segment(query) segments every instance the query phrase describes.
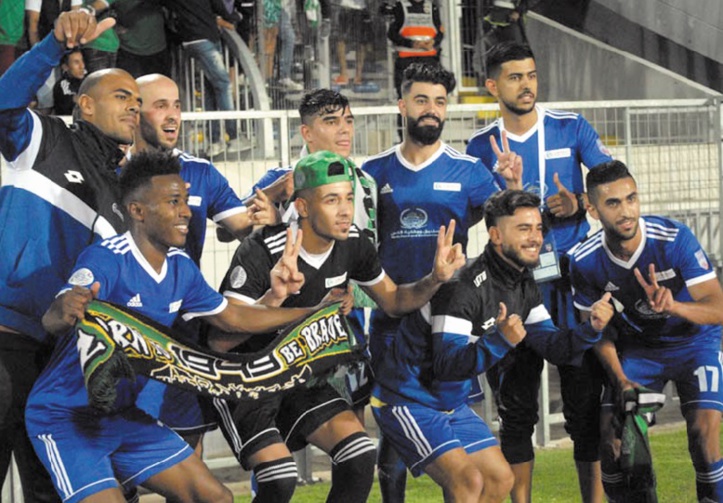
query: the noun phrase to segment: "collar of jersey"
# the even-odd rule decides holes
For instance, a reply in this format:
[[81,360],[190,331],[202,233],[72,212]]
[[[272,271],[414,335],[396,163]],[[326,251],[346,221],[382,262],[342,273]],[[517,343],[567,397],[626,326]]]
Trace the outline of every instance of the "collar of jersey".
[[401,152],[401,143],[395,147],[395,153],[398,160],[403,166],[411,171],[418,172],[430,165],[434,163],[442,154],[446,148],[446,144],[442,141],[438,150],[428,159],[422,163],[418,165],[414,165],[408,161],[404,158]]
[[164,280],[167,274],[168,263],[167,258],[165,259],[160,273],[157,273],[138,248],[129,230],[124,235],[126,236],[132,253],[134,257],[139,264],[154,281],[159,284]]

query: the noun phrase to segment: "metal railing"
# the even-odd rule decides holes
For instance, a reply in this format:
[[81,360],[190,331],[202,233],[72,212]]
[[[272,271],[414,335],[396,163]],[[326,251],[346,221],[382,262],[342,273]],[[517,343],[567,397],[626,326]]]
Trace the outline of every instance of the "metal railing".
[[[720,226],[722,166],[721,139],[721,105],[719,99],[689,100],[549,103],[542,106],[582,113],[599,133],[614,156],[629,165],[639,183],[643,212],[671,216],[690,226],[719,269],[723,263]],[[291,164],[302,144],[298,131],[299,121],[296,110],[238,112],[190,112],[183,115],[183,133],[180,148],[198,156],[205,153],[203,133],[209,122],[232,119],[253,141],[249,149],[235,154],[224,153],[212,159],[215,166],[228,178],[231,186],[241,195],[270,167]],[[353,158],[359,164],[368,156],[389,148],[397,141],[397,107],[354,107],[355,127]],[[496,105],[449,105],[443,138],[455,148],[464,151],[466,141],[474,131],[488,124],[497,117]],[[236,246],[217,242],[213,227],[208,234],[201,268],[210,284],[219,286]],[[550,413],[550,402],[555,398],[549,395],[546,372],[543,376],[538,443],[545,445],[550,441],[550,426],[562,421],[562,415]],[[468,256],[477,256],[488,239],[484,227],[478,225],[471,231]],[[8,477],[1,501],[22,501],[13,487],[12,477]],[[485,401],[486,420],[493,422],[493,410],[489,400]],[[213,461],[215,466],[235,463],[234,459]],[[228,455],[221,452],[208,452],[209,456]]]

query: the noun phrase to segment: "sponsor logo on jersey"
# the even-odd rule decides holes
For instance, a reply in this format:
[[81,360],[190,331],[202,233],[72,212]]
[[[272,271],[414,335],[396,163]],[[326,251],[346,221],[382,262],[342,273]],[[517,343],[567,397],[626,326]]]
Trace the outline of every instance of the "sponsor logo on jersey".
[[72,285],[84,286],[88,286],[92,284],[94,280],[94,276],[91,270],[86,268],[82,268],[73,273],[73,274],[69,280],[68,283]]
[[85,181],[81,173],[77,171],[73,170],[68,170],[64,175],[68,181],[68,182],[77,184],[81,184]]
[[675,278],[677,275],[674,269],[673,270],[672,268],[664,271],[659,271],[655,273],[655,277],[657,281],[664,281],[670,279]]
[[609,281],[605,286],[604,291],[607,292],[618,291],[620,288],[616,285],[613,283]]
[[137,294],[131,298],[127,303],[128,308],[129,307],[142,307],[143,305],[140,294]]
[[696,259],[701,268],[707,270],[711,267],[710,266],[706,257],[705,254],[702,249],[701,249],[694,253],[696,254],[695,255]]
[[246,272],[242,266],[238,265],[232,270],[230,277],[230,284],[232,288],[237,289],[242,287],[245,283],[248,277]]
[[482,324],[482,329],[486,331],[487,330],[495,325],[496,321],[496,317],[492,317],[486,321]]
[[598,138],[596,142],[599,151],[605,155],[612,157],[612,155],[610,151],[605,145],[602,141],[602,140]]
[[486,271],[483,271],[475,277],[473,281],[475,286],[476,287],[480,287],[480,286],[487,278]]
[[386,194],[391,194],[393,191],[392,187],[388,184],[390,183],[386,183],[379,191],[379,192],[381,195]]
[[457,192],[461,191],[461,183],[449,182],[435,182],[433,185],[433,189],[439,191],[448,191]]
[[197,207],[201,206],[202,201],[202,197],[198,195],[189,195],[188,200],[188,205]]
[[346,281],[347,277],[347,273],[345,271],[345,273],[339,276],[334,277],[330,278],[326,278],[325,283],[325,287],[327,288],[331,288],[338,285],[342,284]]
[[403,228],[410,229],[418,229],[424,227],[428,221],[428,215],[422,208],[409,208],[402,211],[400,218],[400,222]]
[[169,303],[169,313],[174,313],[179,311],[183,301],[182,299],[180,300]]
[[545,158],[549,160],[554,159],[558,159],[571,157],[571,148],[562,148],[560,149],[551,150],[545,152]]

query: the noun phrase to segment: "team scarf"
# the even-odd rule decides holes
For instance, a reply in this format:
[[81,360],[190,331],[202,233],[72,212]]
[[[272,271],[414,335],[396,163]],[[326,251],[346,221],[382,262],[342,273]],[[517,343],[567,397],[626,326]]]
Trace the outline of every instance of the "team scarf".
[[115,304],[94,300],[87,308],[85,318],[76,325],[77,346],[90,404],[104,412],[112,411],[116,396],[116,387],[120,378],[134,379],[139,374],[206,396],[235,400],[256,399],[304,384],[308,385],[322,380],[340,367],[357,359],[359,350],[356,339],[344,316],[339,313],[339,302],[318,310],[297,324],[284,330],[262,351],[250,354],[218,353],[189,342],[153,320]]

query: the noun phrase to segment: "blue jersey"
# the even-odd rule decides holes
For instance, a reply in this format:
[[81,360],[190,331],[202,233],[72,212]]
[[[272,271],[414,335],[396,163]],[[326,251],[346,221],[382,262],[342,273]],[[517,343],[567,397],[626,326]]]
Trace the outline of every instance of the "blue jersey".
[[182,167],[180,175],[190,186],[188,203],[192,211],[192,215],[185,250],[195,263],[199,265],[206,235],[207,219],[212,219],[216,224],[229,217],[246,211],[246,207],[230,187],[227,179],[207,160],[198,158],[175,149]]
[[[456,220],[454,241],[466,249],[471,218],[471,211],[484,205],[489,196],[501,189],[490,173],[479,160],[462,154],[442,142],[438,151],[420,166],[414,166],[403,158],[399,145],[368,159],[362,166],[362,170],[372,176],[377,184],[377,223],[379,239],[379,253],[383,268],[398,285],[419,280],[431,271],[436,250],[437,234],[442,225],[447,226],[452,219]],[[388,317],[380,310],[375,310],[372,317],[371,333],[392,335],[399,322]]]
[[58,291],[68,278],[76,260],[86,246],[124,231],[123,214],[119,205],[119,189],[115,169],[123,156],[116,143],[94,126],[81,120],[69,128],[60,118],[41,116],[25,108],[61,58],[65,48],[50,34],[27,53],[0,77],[0,149],[9,169],[3,175],[3,186],[0,192],[0,324],[30,336],[41,342],[49,341],[40,321]]
[[[75,269],[64,289],[70,289],[74,284],[88,287],[95,281],[100,283],[99,299],[126,306],[166,326],[170,326],[181,311],[185,320],[219,313],[226,307],[227,301],[207,284],[196,266],[186,253],[176,248],[170,248],[161,272],[157,273],[142,255],[128,232],[103,241],[86,249],[79,258]],[[72,330],[57,345],[51,361],[34,386],[28,404],[34,410],[41,406],[47,410],[69,411],[80,414],[98,414],[89,405],[78,353],[76,334]],[[134,384],[122,379],[118,387],[118,397],[115,404],[117,410],[132,406],[138,393],[147,381],[145,377],[137,376]]]
[[623,309],[622,314],[625,324],[621,336],[621,343],[648,346],[674,346],[716,341],[720,344],[721,327],[717,325],[698,325],[683,319],[653,312],[649,307],[646,294],[633,274],[633,269],[638,268],[644,277],[648,280],[649,265],[654,264],[658,283],[670,289],[677,302],[692,302],[688,287],[717,278],[706,254],[688,227],[674,220],[655,216],[646,216],[639,219],[642,239],[639,247],[627,262],[616,257],[611,253],[606,242],[604,231],[599,231],[586,241],[569,251],[574,303],[577,308],[589,312],[592,304],[606,292],[611,292],[618,310]]
[[[550,110],[537,106],[538,123],[521,137],[507,131],[510,149],[522,157],[524,166],[523,175],[523,188],[539,195],[544,199],[558,192],[553,180],[554,173],[558,173],[561,182],[569,190],[575,193],[585,192],[581,163],[590,168],[612,159],[609,152],[600,139],[597,133],[583,117],[576,113]],[[498,160],[490,145],[490,137],[494,136],[498,145],[501,145],[500,133],[504,128],[504,122],[501,118],[473,134],[467,146],[466,153],[479,159],[494,172]],[[586,236],[590,228],[583,215],[564,219],[554,219],[551,224],[558,251],[564,253]],[[504,180],[498,173],[494,174],[501,186],[506,186]]]
[[530,270],[519,271],[508,264],[488,245],[483,254],[463,268],[456,278],[441,287],[429,304],[402,319],[399,330],[389,349],[383,353],[375,368],[375,385],[372,394],[381,402],[391,405],[414,402],[438,410],[452,410],[466,403],[472,384],[470,378],[484,372],[502,358],[513,347],[497,329],[496,320],[500,302],[504,302],[510,313],[518,314],[523,320],[527,334],[522,343],[555,364],[580,364],[583,353],[601,338],[588,322],[570,330],[558,329],[553,323],[547,310],[542,303],[542,296]]

